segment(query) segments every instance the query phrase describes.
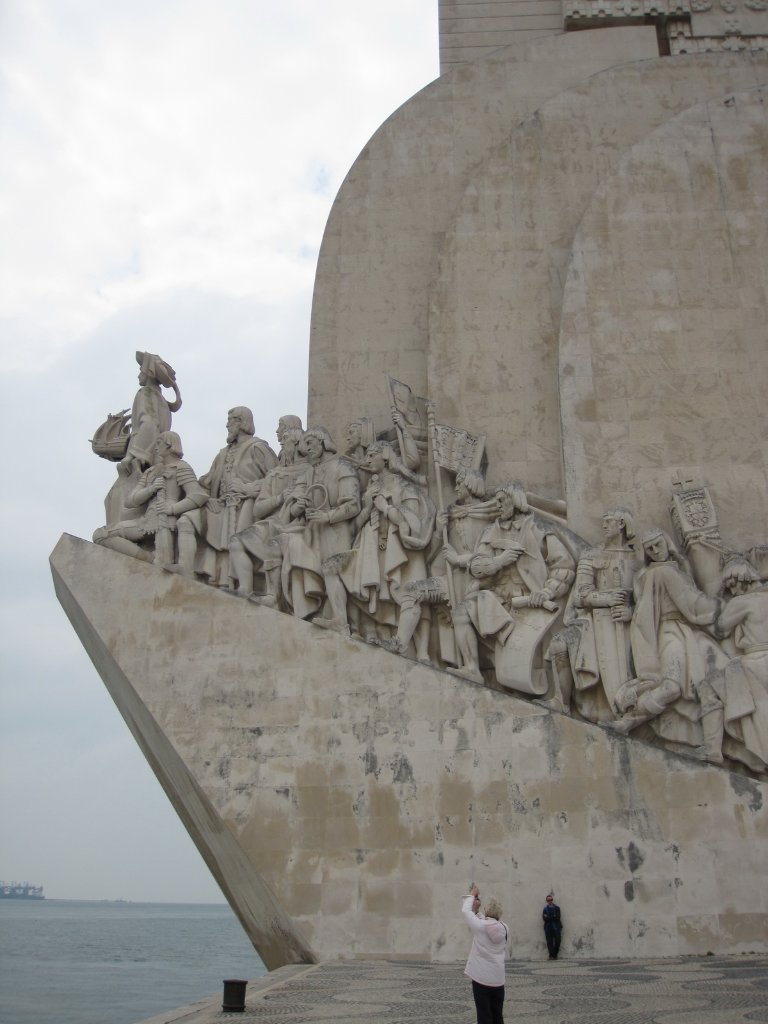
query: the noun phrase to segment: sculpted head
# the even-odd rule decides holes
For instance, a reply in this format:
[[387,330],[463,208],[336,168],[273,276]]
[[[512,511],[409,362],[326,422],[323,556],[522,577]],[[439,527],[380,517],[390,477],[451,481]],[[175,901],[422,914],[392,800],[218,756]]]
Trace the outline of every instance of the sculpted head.
[[749,592],[755,585],[761,582],[760,575],[752,565],[744,558],[737,558],[730,561],[725,568],[720,590],[722,594],[726,592],[733,596],[742,595]]
[[327,429],[321,426],[316,426],[309,429],[304,433],[298,446],[299,453],[307,458],[310,463],[320,462],[326,452],[335,454],[337,449]]
[[634,523],[633,514],[629,509],[617,505],[604,511],[601,522],[605,540],[610,541],[621,537],[622,532],[627,541],[634,539],[636,533]]
[[229,409],[227,423],[227,438],[228,442],[234,441],[241,433],[252,437],[255,433],[255,429],[252,411],[247,407],[243,406],[240,406]]
[[352,421],[347,426],[345,438],[348,452],[352,452],[360,446],[366,449],[374,440],[374,434],[373,421],[368,417],[362,417]]
[[506,520],[511,518],[518,512],[524,513],[530,511],[525,490],[521,482],[511,481],[502,485],[496,489],[495,496],[499,509],[499,519]]
[[301,418],[297,416],[288,414],[280,417],[276,432],[278,442],[282,447],[287,443],[292,443],[296,446],[301,438],[303,430],[302,425]]
[[645,563],[649,564],[653,562],[665,562],[670,560],[671,554],[671,547],[669,539],[665,532],[659,528],[653,528],[645,533],[641,539]]
[[364,462],[365,468],[372,473],[380,473],[385,467],[389,465],[392,457],[392,448],[387,442],[375,441],[368,446]]
[[183,452],[181,440],[179,434],[173,431],[164,431],[159,434],[155,442],[154,450],[157,459],[161,459],[170,455],[179,458],[183,457]]

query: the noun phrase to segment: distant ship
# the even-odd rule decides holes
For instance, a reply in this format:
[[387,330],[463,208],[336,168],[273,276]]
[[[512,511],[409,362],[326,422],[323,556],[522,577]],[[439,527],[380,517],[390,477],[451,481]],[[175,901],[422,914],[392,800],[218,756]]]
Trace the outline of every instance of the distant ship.
[[0,881],[0,899],[41,900],[45,899],[42,886],[34,886],[27,882],[21,883]]

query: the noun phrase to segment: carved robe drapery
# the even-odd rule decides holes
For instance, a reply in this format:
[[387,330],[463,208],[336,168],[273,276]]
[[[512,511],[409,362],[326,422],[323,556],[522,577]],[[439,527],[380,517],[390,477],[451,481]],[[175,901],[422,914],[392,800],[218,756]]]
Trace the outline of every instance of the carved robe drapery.
[[691,577],[681,571],[673,561],[651,563],[637,574],[635,582],[635,610],[630,628],[631,646],[636,675],[640,681],[671,682],[679,687],[680,696],[649,723],[651,730],[668,741],[696,747],[703,741],[699,725],[700,709],[694,685],[715,669],[725,667],[728,658],[712,637],[698,627],[712,626],[718,609],[718,602],[698,589]]
[[309,498],[314,507],[330,511],[330,523],[308,522],[300,515],[278,538],[283,558],[281,571],[283,594],[294,615],[305,618],[318,611],[322,605],[325,594],[322,566],[326,560],[351,549],[354,536],[352,521],[360,510],[359,482],[356,468],[343,458],[334,455],[313,466],[307,465],[297,484]]
[[406,583],[426,577],[425,553],[430,543],[434,526],[435,508],[425,489],[393,473],[384,478],[378,490],[389,506],[399,513],[400,523],[393,522],[375,508],[360,530],[353,555],[341,575],[347,591],[360,604],[362,611],[381,624],[396,626],[401,589]]

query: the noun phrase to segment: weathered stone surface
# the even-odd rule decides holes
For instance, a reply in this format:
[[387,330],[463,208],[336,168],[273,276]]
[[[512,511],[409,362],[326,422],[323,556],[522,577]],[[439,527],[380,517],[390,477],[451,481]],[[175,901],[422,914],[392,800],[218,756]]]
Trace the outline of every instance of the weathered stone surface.
[[628,740],[326,631],[66,535],[50,557],[57,594],[127,723],[268,966],[314,957],[382,955],[453,961],[465,952],[466,938],[456,905],[472,877],[482,878],[485,893],[498,892],[515,934],[515,954],[524,958],[542,951],[539,898],[553,886],[567,916],[563,952],[584,956],[655,955],[765,948],[768,920],[768,785]]
[[[569,523],[588,534],[596,509],[618,501],[636,509],[642,527],[664,520],[672,475],[679,469],[707,481],[718,501],[734,502],[740,517],[724,523],[727,533],[752,544],[762,536],[768,497],[762,406],[768,359],[755,325],[765,320],[766,276],[764,104],[734,101],[768,82],[768,53],[657,57],[652,29],[607,29],[554,37],[500,50],[490,58],[453,69],[412,99],[377,131],[346,178],[332,211],[318,264],[310,352],[310,419],[337,431],[341,417],[386,408],[382,371],[400,376],[434,401],[439,419],[486,434],[494,480],[516,477],[537,493],[568,498]],[[638,332],[661,353],[677,329],[663,388],[675,387],[676,401],[654,403],[652,439],[634,426],[631,447],[643,456],[623,472],[634,474],[642,502],[623,488],[613,465],[628,452],[627,415],[642,418],[646,393],[657,375],[644,366]],[[600,390],[591,385],[583,355],[576,383],[561,345],[579,355],[574,316],[560,330],[566,281],[569,307],[587,317],[600,352]],[[678,128],[686,126],[701,207],[684,195],[684,179],[664,172]],[[586,482],[571,464],[570,451],[584,445],[603,471]],[[632,154],[644,154],[630,188],[620,184]],[[590,233],[587,283],[577,276],[585,257],[580,248],[583,231]],[[750,364],[754,377],[739,393],[739,423],[731,400]],[[620,368],[613,375],[617,321],[622,320]],[[714,143],[700,118],[713,110]],[[705,445],[718,454],[711,472],[703,453]],[[691,249],[698,225],[707,244]],[[708,401],[731,366],[735,375]],[[729,181],[718,209],[717,182]],[[685,164],[682,144],[673,159]]]

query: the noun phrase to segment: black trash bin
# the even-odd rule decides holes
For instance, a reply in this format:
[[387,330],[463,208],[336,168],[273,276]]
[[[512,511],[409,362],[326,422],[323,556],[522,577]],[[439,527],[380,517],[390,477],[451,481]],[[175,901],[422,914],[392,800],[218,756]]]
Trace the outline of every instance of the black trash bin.
[[245,1008],[245,997],[247,980],[231,979],[225,979],[223,982],[223,999],[222,1010],[225,1012],[244,1012]]

